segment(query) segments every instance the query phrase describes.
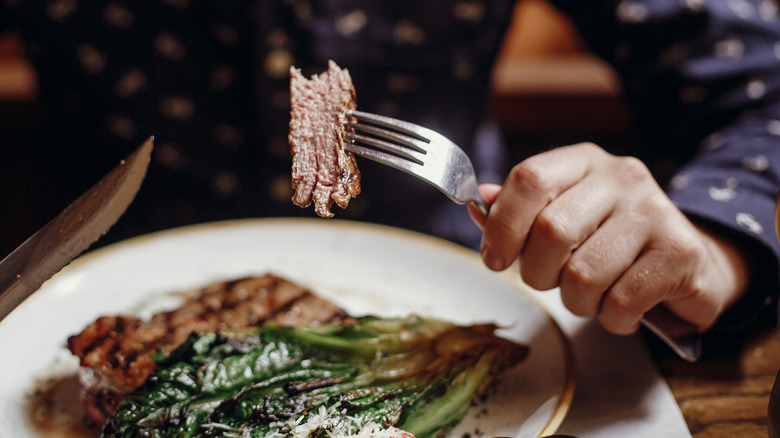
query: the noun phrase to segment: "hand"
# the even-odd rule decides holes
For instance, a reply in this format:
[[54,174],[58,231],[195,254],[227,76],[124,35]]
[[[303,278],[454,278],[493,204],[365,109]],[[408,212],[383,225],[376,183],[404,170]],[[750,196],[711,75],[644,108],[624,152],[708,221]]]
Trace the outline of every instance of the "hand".
[[637,330],[644,313],[661,302],[678,316],[704,330],[714,323],[718,316],[740,296],[748,282],[747,266],[743,255],[727,241],[693,224],[672,202],[657,184],[647,167],[638,159],[611,155],[594,144],[580,144],[556,149],[529,158],[513,168],[503,186],[485,185],[479,187],[492,209],[486,219],[471,207],[472,216],[483,229],[481,253],[485,264],[492,270],[505,270],[518,258],[522,278],[531,287],[542,291],[559,286],[564,305],[575,314],[582,316],[597,316],[605,329],[618,334],[628,334]]

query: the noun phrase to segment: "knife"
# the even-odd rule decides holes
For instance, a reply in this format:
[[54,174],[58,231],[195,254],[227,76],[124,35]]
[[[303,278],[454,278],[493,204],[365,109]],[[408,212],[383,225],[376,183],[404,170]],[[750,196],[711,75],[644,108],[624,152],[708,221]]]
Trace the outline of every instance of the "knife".
[[665,343],[681,358],[689,362],[696,362],[701,358],[703,347],[703,341],[701,335],[696,327],[689,323],[684,321],[667,309],[663,304],[659,304],[646,313],[641,321],[644,326],[657,336]]
[[139,189],[147,171],[154,139],[150,137],[110,172],[13,251],[0,262],[0,322],[4,318],[46,281],[101,237],[124,213]]

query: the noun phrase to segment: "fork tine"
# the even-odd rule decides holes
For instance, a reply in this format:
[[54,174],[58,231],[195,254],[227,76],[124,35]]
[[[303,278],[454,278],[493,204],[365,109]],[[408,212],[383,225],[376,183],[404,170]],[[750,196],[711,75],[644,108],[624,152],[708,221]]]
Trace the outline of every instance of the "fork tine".
[[431,142],[422,140],[399,132],[381,128],[376,126],[357,122],[349,121],[345,124],[357,131],[386,139],[392,142],[399,143],[420,153],[426,153],[426,148],[424,147]]
[[[363,135],[356,133],[347,133],[346,138],[351,144],[360,143],[380,149],[414,162],[415,164],[422,165],[423,163],[422,159],[418,157],[419,153],[413,150],[403,146],[377,138]],[[355,127],[361,132],[364,127],[362,126],[352,126]]]
[[376,125],[382,126],[416,138],[428,144],[432,135],[436,133],[428,128],[405,121],[381,115],[354,110],[350,110],[345,114],[349,117],[353,117],[360,121],[367,122]]
[[454,201],[460,203],[472,203],[486,216],[489,208],[479,192],[476,176],[471,161],[461,148],[443,135],[430,129],[409,122],[375,114],[351,110],[346,112],[348,128],[344,145],[345,150],[406,172],[429,182]]
[[387,165],[414,175],[418,174],[415,170],[420,168],[419,164],[393,154],[359,145],[351,142],[344,143],[344,149],[348,151],[368,159]]

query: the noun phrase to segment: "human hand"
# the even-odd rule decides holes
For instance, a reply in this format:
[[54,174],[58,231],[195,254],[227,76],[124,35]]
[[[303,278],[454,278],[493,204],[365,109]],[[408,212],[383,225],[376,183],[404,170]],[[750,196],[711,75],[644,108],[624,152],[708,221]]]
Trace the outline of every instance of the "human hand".
[[543,290],[559,287],[564,305],[575,314],[582,316],[596,316],[608,331],[619,334],[629,334],[637,330],[644,313],[661,302],[678,316],[705,331],[742,293],[748,284],[748,272],[745,259],[738,249],[725,240],[692,223],[672,202],[658,185],[645,165],[636,158],[613,156],[592,143],[558,148],[532,157],[514,166],[503,186],[483,185],[479,188],[491,207],[486,219],[470,206],[473,218],[483,229],[481,253],[484,263],[492,270],[505,270],[518,258],[522,278],[532,288]]

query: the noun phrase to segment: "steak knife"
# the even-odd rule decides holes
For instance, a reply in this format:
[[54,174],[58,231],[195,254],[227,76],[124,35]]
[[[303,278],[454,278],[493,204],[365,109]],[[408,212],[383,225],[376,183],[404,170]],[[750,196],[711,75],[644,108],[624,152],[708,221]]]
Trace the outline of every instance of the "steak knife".
[[0,262],[0,322],[29,296],[39,289],[42,284],[74,259],[107,232],[125,212],[137,193],[145,177],[153,145],[153,138],[150,137],[110,172],[13,251]]

